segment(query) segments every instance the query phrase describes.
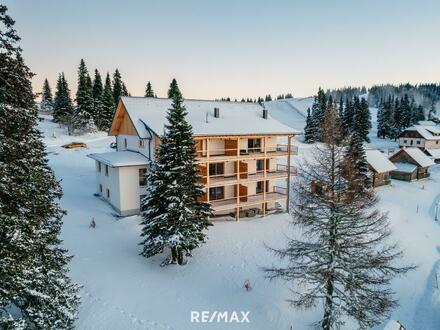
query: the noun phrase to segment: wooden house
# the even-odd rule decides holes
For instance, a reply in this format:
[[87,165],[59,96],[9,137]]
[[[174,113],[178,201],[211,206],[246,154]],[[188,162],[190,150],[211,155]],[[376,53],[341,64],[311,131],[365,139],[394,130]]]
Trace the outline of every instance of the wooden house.
[[390,172],[397,169],[395,165],[381,152],[375,149],[370,149],[365,151],[366,155],[366,159],[371,173],[371,178],[373,187],[377,187],[390,184],[391,182],[390,176]]
[[397,169],[391,172],[391,177],[394,179],[409,181],[430,177],[429,167],[435,164],[423,151],[416,147],[410,147],[408,148],[403,148],[389,158],[391,162],[395,165]]
[[440,126],[435,123],[431,121],[421,121],[416,125],[412,126],[404,130],[399,136],[399,147],[418,147],[428,155],[436,162],[440,163]]
[[[213,101],[203,100],[185,100],[184,104],[188,113],[187,118],[193,129],[193,135],[196,142],[196,159],[201,176],[201,180],[205,187],[205,194],[201,199],[210,203],[216,217],[238,219],[247,216],[262,215],[279,210],[279,205],[284,205],[284,211],[288,206],[288,189],[290,177],[296,173],[290,163],[291,155],[297,154],[297,147],[292,144],[292,137],[300,133],[272,118],[266,109],[255,103]],[[115,152],[88,155],[96,161],[97,181],[97,192],[121,215],[139,214],[140,210],[140,200],[145,194],[145,189],[148,184],[144,178],[151,161],[154,161],[156,149],[160,144],[160,137],[167,121],[166,115],[171,106],[171,99],[134,97],[121,97],[108,135],[116,136],[117,148]],[[286,158],[285,165],[278,164],[279,157]],[[279,184],[284,181],[284,185]]]

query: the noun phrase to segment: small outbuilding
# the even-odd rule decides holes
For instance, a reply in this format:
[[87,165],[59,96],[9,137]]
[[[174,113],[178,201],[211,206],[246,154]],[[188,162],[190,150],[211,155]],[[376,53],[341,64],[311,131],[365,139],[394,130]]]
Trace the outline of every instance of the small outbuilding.
[[400,150],[395,154],[390,157],[390,161],[398,168],[391,172],[391,178],[400,180],[409,181],[422,179],[430,176],[429,169],[430,166],[434,165],[434,162],[422,151],[416,147],[411,147],[407,148],[404,148]]
[[396,170],[397,168],[383,153],[376,149],[365,150],[366,156],[366,160],[368,164],[371,174],[371,178],[373,187],[377,187],[390,184],[391,183],[390,176],[390,172]]

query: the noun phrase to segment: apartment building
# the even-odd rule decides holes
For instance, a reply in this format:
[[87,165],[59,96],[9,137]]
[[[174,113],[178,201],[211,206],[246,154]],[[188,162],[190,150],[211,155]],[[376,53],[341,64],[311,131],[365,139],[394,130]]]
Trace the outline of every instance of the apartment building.
[[[291,163],[291,156],[297,154],[298,150],[292,143],[292,137],[300,133],[273,119],[264,107],[254,103],[195,100],[185,100],[184,104],[188,112],[187,119],[192,126],[196,145],[196,158],[202,181],[205,187],[205,194],[201,199],[210,203],[214,211],[214,219],[239,219],[244,217],[263,216],[271,212],[285,211],[288,207],[289,181],[295,170]],[[140,202],[144,195],[147,183],[145,177],[150,163],[154,160],[156,148],[160,145],[160,136],[163,132],[166,121],[166,113],[171,107],[171,99],[132,97],[121,97],[108,135],[116,136],[117,147],[116,151],[89,155],[95,162],[97,174],[97,193],[105,200],[122,216],[140,213]]]

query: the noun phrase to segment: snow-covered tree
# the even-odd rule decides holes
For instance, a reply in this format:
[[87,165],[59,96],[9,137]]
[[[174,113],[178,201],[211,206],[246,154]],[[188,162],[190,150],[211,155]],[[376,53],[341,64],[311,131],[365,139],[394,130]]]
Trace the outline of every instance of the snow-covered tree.
[[83,59],[81,59],[80,64],[78,70],[78,86],[76,94],[76,107],[75,112],[77,124],[78,128],[84,131],[92,131],[96,130],[96,126],[94,122],[94,103],[92,91],[92,83],[87,68]]
[[335,109],[326,112],[322,135],[323,144],[316,146],[313,160],[304,162],[298,169],[298,178],[291,187],[293,191],[291,202],[292,223],[299,234],[289,238],[286,248],[271,250],[284,261],[282,266],[272,266],[265,269],[270,279],[280,278],[292,284],[292,296],[288,301],[297,309],[309,309],[323,304],[323,317],[317,322],[324,330],[337,328],[350,318],[356,320],[361,328],[368,328],[381,323],[398,304],[390,287],[391,280],[397,275],[402,275],[412,268],[398,265],[398,260],[402,253],[394,244],[388,242],[391,234],[386,215],[379,212],[376,208],[377,199],[372,189],[357,194],[356,180],[351,176],[355,171],[349,169],[350,163],[346,159],[346,147],[341,132],[338,116]]
[[48,81],[46,77],[43,86],[42,93],[42,97],[40,105],[40,109],[45,112],[52,113],[54,108],[54,103],[52,94],[50,86]]
[[370,189],[372,186],[370,175],[370,171],[368,165],[362,139],[358,133],[356,131],[351,135],[346,152],[346,159],[349,163],[348,169],[353,170],[352,177],[355,182],[360,190],[362,191]]
[[168,98],[173,98],[176,93],[180,93],[181,94],[176,80],[177,79],[173,78],[171,83],[170,84],[167,94]]
[[60,123],[64,125],[68,128],[68,134],[71,135],[77,127],[76,116],[75,110],[70,96],[70,90],[68,86],[67,80],[66,80],[63,72],[58,77],[54,102],[54,111],[53,116],[55,121]]
[[311,143],[315,142],[316,132],[316,128],[314,125],[313,118],[312,120],[310,109],[309,107],[307,110],[306,125],[304,129],[304,138],[306,143]]
[[162,137],[156,160],[151,166],[147,179],[148,184],[147,196],[143,202],[142,241],[143,250],[140,255],[148,257],[161,253],[168,247],[171,251],[171,262],[180,264],[184,264],[184,255],[190,255],[191,251],[198,247],[205,242],[206,236],[204,232],[211,224],[209,220],[211,209],[208,203],[200,201],[200,197],[204,194],[203,186],[198,182],[200,178],[195,161],[195,143],[192,136],[192,129],[186,120],[187,113],[183,104],[183,99],[176,82],[173,80],[172,106],[167,115],[168,123],[165,128],[165,132]]
[[152,86],[150,82],[151,81],[148,81],[146,87],[145,93],[145,97],[154,97],[154,92],[152,88]]
[[353,132],[357,133],[358,135],[363,141],[370,142],[368,135],[369,131],[372,126],[371,121],[371,117],[367,101],[363,98],[359,99],[358,97],[354,97],[354,108],[355,108]]
[[115,109],[113,94],[112,90],[111,81],[109,73],[107,73],[104,86],[103,95],[103,107],[102,124],[102,128],[103,130],[107,130],[110,128],[112,121]]
[[14,21],[6,14],[7,7],[0,4],[0,82],[8,81],[8,87],[3,89],[4,84],[0,83],[0,329],[72,329],[76,318],[79,301],[78,286],[72,283],[68,276],[68,264],[71,258],[61,244],[59,237],[64,213],[57,202],[62,195],[61,187],[48,164],[40,132],[37,128],[38,115],[30,80],[32,75],[21,56],[21,50],[16,44],[19,39],[13,27]]
[[118,69],[116,69],[113,75],[113,87],[112,85],[113,97],[115,106],[116,106],[119,100],[119,97],[122,96],[123,92],[123,84],[122,80],[121,75]]
[[96,126],[99,130],[106,130],[105,123],[104,105],[103,96],[104,98],[103,91],[103,87],[101,75],[97,69],[95,69],[94,77],[92,85],[93,108],[94,122]]

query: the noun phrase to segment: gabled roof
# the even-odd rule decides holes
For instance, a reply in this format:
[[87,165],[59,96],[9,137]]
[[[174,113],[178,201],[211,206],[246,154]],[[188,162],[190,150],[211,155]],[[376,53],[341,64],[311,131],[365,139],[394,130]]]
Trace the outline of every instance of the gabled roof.
[[396,169],[396,167],[383,153],[378,150],[374,149],[369,149],[371,150],[365,150],[366,155],[366,159],[369,165],[378,173],[388,172],[392,171]]
[[[211,101],[205,100],[196,100],[186,99],[184,104],[188,113],[187,118],[193,129],[194,136],[248,135],[267,134],[300,134],[300,132],[289,127],[273,119],[269,114],[267,119],[263,119],[263,109],[258,103]],[[163,135],[164,127],[167,122],[166,116],[168,111],[171,107],[171,99],[157,98],[131,97],[121,97],[121,101],[141,138],[148,137],[151,130],[157,136]],[[215,119],[214,115],[214,108],[220,108],[220,117]]]
[[414,125],[404,130],[401,134],[406,133],[404,132],[414,131],[418,132],[424,139],[429,140],[440,140],[440,135],[433,135],[436,134],[440,134],[440,129],[438,126],[422,125]]
[[[390,158],[392,158],[398,154],[404,152],[408,154],[419,166],[424,167],[428,167],[434,165],[434,162],[422,151],[419,148],[415,147],[408,147],[400,150],[395,154]],[[396,164],[396,162],[393,163]]]
[[440,159],[440,149],[426,149],[426,152],[434,159]]
[[398,162],[394,163],[396,166],[396,171],[406,173],[413,173],[417,168],[417,166],[409,163],[405,163]]
[[94,153],[87,155],[88,157],[98,161],[109,166],[113,167],[136,166],[148,165],[151,162],[145,156],[137,152],[127,151],[112,151],[114,152],[100,153]]

